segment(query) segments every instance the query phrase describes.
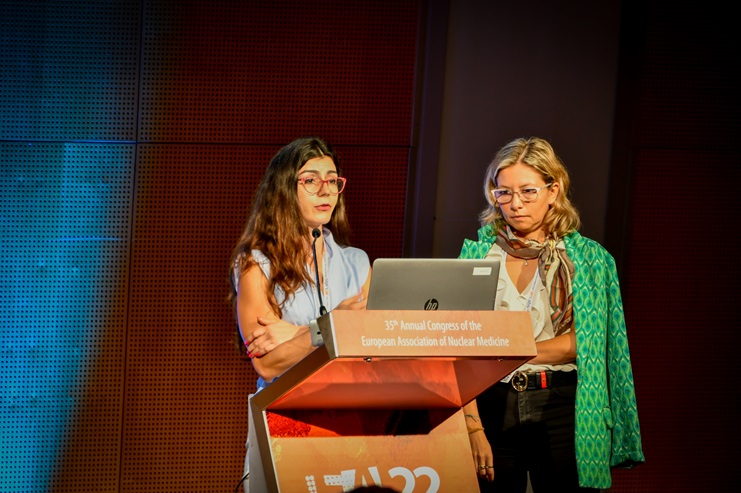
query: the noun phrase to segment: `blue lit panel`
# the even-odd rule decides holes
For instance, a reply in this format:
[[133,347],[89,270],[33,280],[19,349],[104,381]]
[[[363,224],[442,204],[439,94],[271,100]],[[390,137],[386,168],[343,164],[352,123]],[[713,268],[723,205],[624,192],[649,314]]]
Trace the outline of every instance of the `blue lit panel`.
[[1,0],[0,12],[0,140],[134,140],[136,129],[140,18],[140,1]]
[[119,456],[127,295],[134,152],[133,145],[60,144],[46,143],[0,143],[0,176],[2,241],[0,267],[0,313],[2,362],[0,378],[2,492],[50,491],[59,488],[74,492],[74,484],[96,485],[100,491],[115,491]]

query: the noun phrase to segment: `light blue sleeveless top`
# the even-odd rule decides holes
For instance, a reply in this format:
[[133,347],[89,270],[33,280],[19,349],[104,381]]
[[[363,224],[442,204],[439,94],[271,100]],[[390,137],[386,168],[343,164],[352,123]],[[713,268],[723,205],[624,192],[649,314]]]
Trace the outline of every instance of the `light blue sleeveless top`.
[[[329,312],[346,299],[359,293],[369,274],[370,268],[369,256],[363,250],[352,247],[341,247],[335,242],[329,229],[323,228],[325,251],[323,259],[324,273],[324,285],[322,291],[322,302]],[[304,283],[282,307],[283,314],[282,319],[296,325],[309,325],[310,321],[320,316],[320,305],[316,285]],[[252,256],[268,279],[270,278],[270,262],[260,250],[252,250]],[[276,287],[275,296],[279,306],[286,296],[280,287]],[[257,392],[269,384],[259,376],[257,383]],[[305,265],[311,276],[315,277],[313,263]]]

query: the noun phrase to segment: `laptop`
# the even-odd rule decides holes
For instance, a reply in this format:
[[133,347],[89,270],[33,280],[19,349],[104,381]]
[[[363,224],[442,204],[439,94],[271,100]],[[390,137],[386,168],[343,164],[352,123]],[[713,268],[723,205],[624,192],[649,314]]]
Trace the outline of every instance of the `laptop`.
[[500,266],[499,260],[485,259],[422,259],[400,258],[379,258],[374,261],[367,305],[367,310],[494,310]]

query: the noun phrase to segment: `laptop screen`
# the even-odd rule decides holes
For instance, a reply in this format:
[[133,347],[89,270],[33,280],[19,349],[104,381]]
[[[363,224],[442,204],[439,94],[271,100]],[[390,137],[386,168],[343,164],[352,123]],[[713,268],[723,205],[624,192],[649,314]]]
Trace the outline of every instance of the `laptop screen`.
[[421,259],[399,258],[379,258],[374,261],[368,298],[367,309],[372,310],[494,310],[500,265],[499,260],[485,259],[474,260],[468,259]]

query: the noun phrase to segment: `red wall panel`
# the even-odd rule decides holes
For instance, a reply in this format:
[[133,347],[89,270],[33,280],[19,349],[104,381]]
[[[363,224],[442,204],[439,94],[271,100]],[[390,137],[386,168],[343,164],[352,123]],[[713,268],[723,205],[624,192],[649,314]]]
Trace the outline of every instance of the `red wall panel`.
[[414,91],[418,21],[418,7],[415,1],[380,2],[366,1],[281,1],[219,2],[217,8],[209,2],[169,2],[148,3],[144,14],[144,31],[140,139],[144,141],[285,143],[305,134],[320,135],[338,144],[394,146],[408,146],[411,139],[411,123]]

